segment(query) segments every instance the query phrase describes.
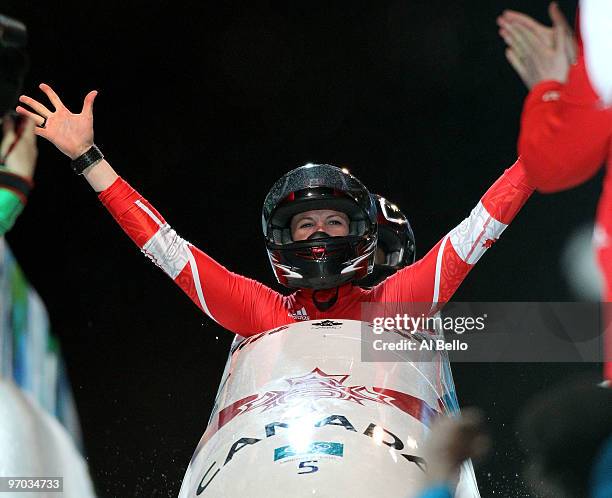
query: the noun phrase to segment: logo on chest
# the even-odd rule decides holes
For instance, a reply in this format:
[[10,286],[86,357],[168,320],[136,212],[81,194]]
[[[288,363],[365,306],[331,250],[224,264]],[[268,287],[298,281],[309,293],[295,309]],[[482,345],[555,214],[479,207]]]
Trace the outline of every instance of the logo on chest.
[[304,306],[302,308],[296,311],[287,313],[289,314],[287,315],[291,317],[295,320],[301,321],[305,321],[310,320],[310,319]]

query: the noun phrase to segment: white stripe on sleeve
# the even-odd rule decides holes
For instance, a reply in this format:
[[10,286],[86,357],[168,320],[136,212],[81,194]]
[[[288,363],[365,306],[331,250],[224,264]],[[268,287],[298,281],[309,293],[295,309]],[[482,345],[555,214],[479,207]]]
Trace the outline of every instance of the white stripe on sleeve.
[[188,247],[187,249],[187,253],[191,270],[192,276],[196,290],[197,295],[202,309],[208,316],[218,323],[218,322],[212,314],[209,309],[207,305],[204,297],[200,279],[199,272],[195,259],[192,253]]
[[443,255],[444,251],[449,235],[446,235],[441,244],[437,255],[436,264],[435,274],[434,289],[432,301],[432,311],[436,305],[438,301],[441,276],[442,260]]
[[146,256],[153,260],[164,272],[174,280],[185,267],[189,259],[190,252],[188,248],[188,243],[177,234],[168,224],[164,224],[160,228],[144,245],[142,249]]
[[491,245],[498,239],[501,234],[508,226],[492,217],[480,201],[477,206],[471,211],[470,216],[450,232],[450,239],[453,247],[462,260],[469,264],[475,264]]
[[139,200],[138,200],[134,203],[138,206],[150,216],[157,224],[160,228],[163,224],[161,220],[143,203]]

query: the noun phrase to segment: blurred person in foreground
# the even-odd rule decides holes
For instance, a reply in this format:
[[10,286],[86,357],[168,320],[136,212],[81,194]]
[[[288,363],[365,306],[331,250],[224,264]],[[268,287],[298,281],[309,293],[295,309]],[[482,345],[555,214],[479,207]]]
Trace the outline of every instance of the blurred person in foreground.
[[0,121],[2,125],[2,138],[0,144],[0,237],[10,229],[26,204],[32,184],[37,155],[35,124],[33,120],[16,117],[12,111],[23,88],[23,83],[29,64],[25,48],[27,40],[27,31],[25,25],[19,21],[0,14]]
[[32,120],[20,120],[16,122],[11,116],[7,115],[3,119],[2,126],[3,134],[0,146],[0,237],[10,230],[26,204],[30,190],[33,185],[32,180],[35,169],[37,154],[36,137],[34,131],[35,124]]
[[[565,190],[580,185],[589,179],[607,162],[607,168],[597,210],[594,237],[594,244],[605,285],[602,301],[612,302],[612,172],[612,66],[609,59],[602,60],[601,51],[612,44],[612,2],[597,0],[580,2],[577,39],[556,2],[549,5],[549,13],[554,26],[547,27],[525,14],[507,9],[497,20],[501,35],[507,45],[506,56],[529,90],[523,109],[518,149],[529,179],[540,192],[549,193]],[[604,378],[612,381],[612,362],[606,361],[612,357],[612,331],[608,330],[606,334]]]
[[581,379],[561,384],[545,393],[536,396],[523,410],[518,425],[518,433],[527,458],[524,474],[531,487],[542,497],[567,498],[612,498],[612,390],[597,385],[590,379]]

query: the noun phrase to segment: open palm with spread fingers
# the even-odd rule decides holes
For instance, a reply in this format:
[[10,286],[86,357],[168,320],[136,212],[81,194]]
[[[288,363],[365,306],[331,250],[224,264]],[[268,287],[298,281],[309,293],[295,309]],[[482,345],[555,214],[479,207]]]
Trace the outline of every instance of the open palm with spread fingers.
[[549,14],[553,23],[552,27],[545,26],[529,16],[520,12],[507,10],[496,20],[500,28],[499,33],[507,44],[506,57],[510,63],[529,89],[541,81],[554,80],[563,83],[567,81],[570,65],[574,63],[576,58],[576,42],[572,29],[557,4],[554,2],[549,5]]
[[43,104],[32,98],[24,95],[19,98],[20,102],[28,106],[32,111],[20,106],[16,108],[17,113],[30,118],[37,124],[35,133],[51,142],[63,153],[73,159],[79,157],[93,145],[94,134],[93,129],[93,103],[98,91],[91,91],[86,95],[81,112],[76,115],[69,111],[52,88],[44,83],[38,86],[48,98],[54,110],[52,111]]

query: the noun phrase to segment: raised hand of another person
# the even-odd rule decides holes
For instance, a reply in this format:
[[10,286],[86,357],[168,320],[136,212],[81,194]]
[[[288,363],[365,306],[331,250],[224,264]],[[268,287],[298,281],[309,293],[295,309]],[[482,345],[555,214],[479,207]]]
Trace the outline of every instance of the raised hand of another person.
[[48,98],[54,110],[51,110],[41,103],[31,97],[23,95],[18,99],[21,103],[27,105],[32,111],[20,106],[15,109],[19,114],[33,120],[36,124],[35,133],[51,142],[63,153],[72,159],[76,159],[89,149],[93,144],[94,135],[93,126],[93,103],[98,91],[91,91],[86,96],[80,113],[74,114],[67,109],[53,89],[48,85],[40,83],[39,87]]
[[15,122],[10,116],[6,116],[3,121],[3,135],[0,147],[0,159],[5,171],[18,175],[30,181],[34,174],[38,152],[36,143],[35,128],[34,122],[30,119],[24,119],[17,127]]
[[529,16],[520,12],[509,10],[504,11],[502,15],[498,17],[497,22],[500,28],[499,32],[508,46],[506,53],[507,59],[529,89],[541,81],[554,80],[563,83],[567,81],[570,65],[575,62],[576,54],[576,42],[572,29],[557,4],[554,2],[549,5],[549,14],[553,23],[552,27],[545,26]]
[[571,43],[566,44],[566,54],[568,59],[571,63],[575,63],[577,46],[573,30],[556,2],[552,2],[549,6],[548,11],[550,17],[553,22],[553,26],[547,26],[538,22],[529,15],[509,9],[504,11],[497,19],[500,29],[503,22],[520,24],[531,30],[543,43],[552,48],[554,45],[554,25],[562,29],[565,35],[571,39]]
[[458,480],[460,467],[464,460],[482,456],[487,452],[491,442],[483,429],[483,418],[480,412],[474,409],[466,409],[458,417],[440,417],[435,421],[423,447],[423,456],[427,464],[427,471],[423,488],[425,489],[442,484],[447,484],[452,488]]

